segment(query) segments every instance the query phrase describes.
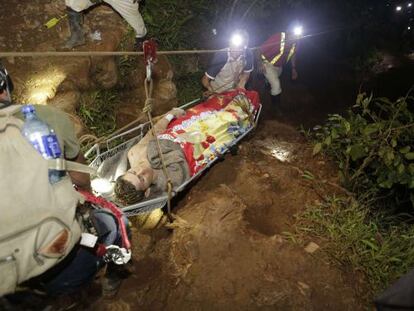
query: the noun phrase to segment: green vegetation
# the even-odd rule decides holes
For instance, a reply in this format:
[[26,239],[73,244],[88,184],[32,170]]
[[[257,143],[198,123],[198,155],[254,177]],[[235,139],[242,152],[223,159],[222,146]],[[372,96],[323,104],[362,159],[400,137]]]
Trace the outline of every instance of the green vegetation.
[[370,213],[370,206],[350,198],[333,197],[327,197],[325,201],[315,206],[308,208],[306,212],[299,216],[300,220],[299,231],[303,234],[315,236],[324,241],[325,250],[334,260],[346,267],[363,274],[370,287],[365,298],[370,302],[373,296],[386,288],[392,282],[405,273],[414,266],[414,227],[410,224],[401,221],[395,216],[386,216],[380,213],[374,214]]
[[347,117],[332,114],[325,125],[316,128],[310,136],[314,141],[314,155],[322,152],[337,162],[342,185],[354,194],[349,198],[331,196],[327,196],[323,202],[311,207],[303,214],[299,215],[300,222],[299,231],[326,241],[326,250],[339,262],[365,275],[371,290],[367,295],[372,299],[372,294],[384,289],[394,280],[408,271],[414,264],[414,225],[412,227],[414,199],[414,153],[412,149],[414,120],[413,97],[407,96],[392,102],[385,98],[376,98],[360,94],[357,99],[356,105],[351,108]]
[[115,121],[115,109],[119,101],[119,97],[116,90],[102,90],[87,92],[82,94],[80,107],[78,113],[78,114],[87,127],[95,136],[100,137],[110,134],[114,131],[116,126]]
[[385,98],[374,99],[361,94],[346,118],[338,115],[330,115],[327,124],[317,129],[313,136],[317,141],[314,148],[314,154],[323,151],[337,161],[340,170],[339,174],[344,185],[360,197],[370,193],[376,204],[402,206],[407,203],[414,205],[414,151],[411,144],[414,140],[414,113],[412,109],[413,98],[409,96],[392,102]]

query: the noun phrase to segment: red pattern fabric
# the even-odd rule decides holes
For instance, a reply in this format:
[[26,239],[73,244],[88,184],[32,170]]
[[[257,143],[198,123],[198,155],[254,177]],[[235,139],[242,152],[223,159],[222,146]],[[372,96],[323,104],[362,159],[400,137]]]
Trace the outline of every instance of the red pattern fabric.
[[116,205],[101,197],[97,197],[91,193],[86,191],[78,190],[78,192],[84,196],[86,201],[94,204],[100,207],[108,210],[114,215],[117,220],[121,232],[122,240],[122,246],[126,249],[131,249],[131,244],[128,237],[126,227],[124,222],[122,219],[123,213]]
[[[166,134],[172,137],[176,137],[175,133],[172,130],[173,127],[179,125],[195,116],[199,116],[201,113],[211,111],[218,111],[226,107],[234,98],[236,96],[243,93],[250,101],[256,112],[260,105],[259,94],[255,91],[250,91],[242,89],[234,90],[222,93],[214,97],[211,97],[207,100],[187,110],[185,116],[173,120],[168,126],[166,131],[162,135]],[[198,167],[196,161],[204,160],[204,156],[200,156],[197,160],[193,158],[194,151],[193,144],[187,142],[180,144],[183,150],[190,169],[191,177],[203,168],[199,166]],[[215,140],[214,136],[209,135],[206,140],[202,144],[204,148],[208,148]]]

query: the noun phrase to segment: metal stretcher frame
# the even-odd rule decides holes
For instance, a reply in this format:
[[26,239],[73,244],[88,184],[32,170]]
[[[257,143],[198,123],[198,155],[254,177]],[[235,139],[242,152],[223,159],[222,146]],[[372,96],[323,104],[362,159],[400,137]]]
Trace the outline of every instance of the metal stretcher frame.
[[[93,155],[95,156],[89,166],[97,169],[104,161],[111,158],[120,152],[126,150],[141,140],[149,126],[149,122],[146,122],[117,135],[113,137],[106,142],[106,145],[103,149],[100,144],[96,144],[89,149],[85,154],[85,158],[89,158]],[[118,205],[127,217],[136,215],[154,210],[159,208],[163,208],[167,203],[168,199],[168,195],[166,193],[158,197],[127,206],[122,206]],[[249,128],[228,145],[221,154],[222,155],[226,154],[230,149],[236,145],[256,127],[261,113],[262,105],[260,104],[254,117],[254,122],[250,128]],[[204,167],[189,179],[173,191],[172,197],[175,197],[177,193],[182,191],[192,182],[196,179],[215,163],[220,157],[216,157]],[[190,107],[200,102],[202,99],[197,99],[179,107],[185,109]],[[113,147],[110,147],[119,140],[129,136],[134,136]],[[101,152],[102,149],[106,151]]]

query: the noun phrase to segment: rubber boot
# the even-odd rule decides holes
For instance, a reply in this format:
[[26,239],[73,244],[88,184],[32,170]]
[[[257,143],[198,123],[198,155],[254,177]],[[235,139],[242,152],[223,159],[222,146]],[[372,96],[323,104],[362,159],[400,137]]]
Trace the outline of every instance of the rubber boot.
[[281,116],[282,115],[281,110],[281,96],[280,94],[278,95],[271,95],[271,117],[273,118],[277,118]]
[[145,35],[144,37],[135,37],[134,50],[139,52],[142,51],[143,51],[143,43],[146,39]]
[[67,8],[67,14],[68,16],[71,35],[69,39],[67,41],[64,47],[68,49],[71,49],[78,46],[86,44],[85,43],[85,36],[84,32],[82,28],[83,20],[83,13],[81,12],[77,12],[69,8]]
[[278,107],[279,109],[281,100],[281,96],[280,94],[278,95],[271,95],[271,101],[272,107]]
[[107,267],[106,273],[102,280],[102,291],[104,298],[114,298],[117,294],[124,279],[128,278],[131,274],[130,268],[132,270],[132,262],[127,263],[129,264],[123,265],[116,265],[110,262]]

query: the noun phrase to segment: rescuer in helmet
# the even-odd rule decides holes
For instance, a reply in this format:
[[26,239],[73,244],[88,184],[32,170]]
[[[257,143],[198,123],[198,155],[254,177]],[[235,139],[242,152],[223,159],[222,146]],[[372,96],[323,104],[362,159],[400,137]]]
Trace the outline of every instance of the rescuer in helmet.
[[263,73],[266,79],[270,85],[271,101],[273,105],[278,105],[280,102],[280,95],[282,91],[280,79],[284,66],[290,62],[291,64],[291,76],[292,80],[296,80],[299,77],[296,69],[296,56],[298,41],[303,36],[303,27],[296,23],[288,27],[288,31],[275,33],[266,40],[259,48],[260,66],[259,70]]
[[219,52],[215,54],[206,72],[202,79],[202,83],[206,90],[204,94],[208,96],[214,93],[219,93],[237,88],[244,88],[254,67],[253,62],[253,54],[248,48],[249,37],[246,31],[242,30],[238,30],[233,35],[230,40],[227,52]]

